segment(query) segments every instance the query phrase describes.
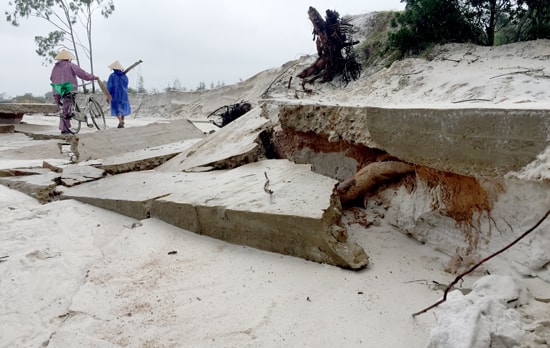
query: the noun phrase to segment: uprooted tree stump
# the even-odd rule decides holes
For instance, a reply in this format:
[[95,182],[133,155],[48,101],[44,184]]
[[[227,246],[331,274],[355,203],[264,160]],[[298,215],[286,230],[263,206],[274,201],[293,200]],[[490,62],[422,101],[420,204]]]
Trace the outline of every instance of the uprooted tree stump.
[[221,128],[243,115],[252,109],[252,104],[245,101],[241,101],[241,102],[229,105],[225,105],[215,110],[206,117],[208,118],[212,117],[212,123],[217,126]]
[[322,78],[321,82],[330,82],[337,76],[341,76],[344,82],[347,83],[358,78],[361,70],[361,65],[357,62],[353,47],[359,41],[351,41],[349,37],[353,30],[353,26],[348,19],[341,19],[337,11],[326,10],[326,16],[325,21],[314,7],[309,7],[308,14],[309,18],[313,25],[313,33],[317,48],[318,57],[315,62],[297,75],[302,79],[302,86],[305,90],[306,83],[313,83],[317,78]]

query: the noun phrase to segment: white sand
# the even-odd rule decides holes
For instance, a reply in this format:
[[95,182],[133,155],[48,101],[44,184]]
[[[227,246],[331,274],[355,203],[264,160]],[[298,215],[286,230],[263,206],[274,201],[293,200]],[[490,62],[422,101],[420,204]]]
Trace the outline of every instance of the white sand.
[[[20,193],[0,185],[0,299],[0,347],[415,347],[487,347],[492,336],[493,347],[543,347],[550,342],[550,305],[532,298],[550,298],[550,286],[539,279],[483,278],[479,272],[465,278],[459,287],[470,288],[480,278],[475,290],[467,295],[452,291],[447,302],[437,309],[413,318],[411,314],[433,304],[443,293],[434,281],[446,284],[455,278],[442,270],[448,258],[387,225],[366,228],[357,224],[349,224],[350,238],[362,245],[372,261],[367,270],[355,272],[226,243],[184,231],[154,219],[139,221],[75,201],[61,201],[43,205]],[[544,107],[550,102],[549,41],[542,41],[535,49],[527,43],[496,49],[461,46],[430,62],[414,59],[397,63],[373,76],[354,82],[344,91],[331,87],[319,87],[311,98],[320,102],[381,105],[444,104],[466,99],[483,106]],[[540,161],[518,175],[548,177],[548,155],[540,155]],[[130,126],[149,121],[144,118],[132,118],[126,123]],[[534,73],[516,73],[500,77],[496,75],[540,68]],[[499,258],[491,261],[493,270],[499,268]],[[542,243],[550,246],[547,229]],[[8,165],[0,160],[0,168]]]
[[438,254],[395,231],[379,227],[359,237],[374,261],[368,270],[355,272],[225,243],[178,229],[154,219],[137,221],[73,201],[63,201],[41,206],[25,197],[1,187],[2,193],[2,211],[12,213],[3,226],[10,225],[2,233],[2,244],[9,257],[2,265],[2,298],[13,300],[4,302],[2,344],[8,346],[38,346],[49,339],[51,346],[189,346],[353,346],[370,345],[394,347],[407,345],[422,346],[434,321],[432,314],[412,319],[411,314],[439,296],[427,286],[431,279],[446,281],[450,277],[433,265],[442,262]]

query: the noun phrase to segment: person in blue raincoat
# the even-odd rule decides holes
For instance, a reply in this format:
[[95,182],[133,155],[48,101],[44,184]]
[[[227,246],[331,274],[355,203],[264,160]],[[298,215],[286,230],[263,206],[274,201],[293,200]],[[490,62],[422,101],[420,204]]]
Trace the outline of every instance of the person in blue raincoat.
[[126,116],[130,115],[131,111],[128,94],[128,78],[124,71],[123,66],[117,60],[107,67],[113,70],[108,79],[107,84],[107,88],[111,96],[110,105],[111,111],[111,115],[117,117],[119,123],[117,128],[124,128]]

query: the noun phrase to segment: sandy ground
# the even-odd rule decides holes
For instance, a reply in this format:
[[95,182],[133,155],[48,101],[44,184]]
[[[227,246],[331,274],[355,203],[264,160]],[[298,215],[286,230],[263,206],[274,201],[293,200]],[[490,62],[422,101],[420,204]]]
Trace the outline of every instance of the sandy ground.
[[[448,257],[419,243],[384,223],[366,228],[360,224],[362,211],[348,212],[346,216],[350,239],[360,244],[370,257],[370,267],[356,272],[231,244],[194,234],[153,219],[139,221],[75,201],[58,201],[43,205],[25,195],[0,185],[0,299],[0,347],[426,347],[543,347],[550,342],[549,303],[524,300],[529,297],[549,298],[550,286],[538,279],[487,278],[485,271],[471,274],[458,286],[473,292],[452,292],[452,301],[438,309],[415,317],[410,316],[441,298],[443,287],[455,277],[442,271]],[[549,69],[550,44],[546,40],[537,47],[515,46],[507,51],[465,46],[444,52],[432,61],[408,60],[351,84],[346,91],[332,86],[318,87],[309,98],[317,102],[386,105],[450,103],[467,99],[483,106],[526,105],[543,108],[550,100]],[[146,124],[163,118],[139,113],[126,121],[128,127]],[[56,119],[42,116],[25,116],[23,121],[50,126],[55,133]],[[501,300],[511,297],[525,304],[520,312]],[[294,93],[275,88],[273,97],[293,99]],[[520,71],[529,71],[502,76],[501,84],[494,85],[494,76]],[[281,73],[280,69],[266,75],[264,83]],[[182,108],[171,95],[165,102]],[[110,117],[109,126],[116,127],[116,121]],[[491,268],[499,269],[499,261],[495,260]],[[4,149],[19,144],[3,144]]]
[[437,253],[396,231],[386,228],[370,229],[368,235],[360,225],[349,225],[373,260],[370,268],[358,273],[294,258],[229,244],[181,230],[154,219],[137,221],[74,201],[61,201],[41,206],[18,193],[2,187],[1,209],[12,216],[2,226],[2,243],[9,256],[2,266],[2,298],[18,299],[4,303],[2,333],[2,346],[39,346],[47,341],[51,347],[76,346],[109,347],[113,346],[190,347],[360,346],[369,345],[392,347],[423,346],[434,323],[433,314],[412,319],[411,314],[435,300],[441,294],[432,288],[432,280],[446,282],[450,277],[433,266],[442,260]]

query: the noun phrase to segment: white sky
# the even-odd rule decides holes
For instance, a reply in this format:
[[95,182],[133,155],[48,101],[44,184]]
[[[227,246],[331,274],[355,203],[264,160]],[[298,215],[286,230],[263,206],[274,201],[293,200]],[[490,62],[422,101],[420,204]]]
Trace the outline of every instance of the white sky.
[[[349,0],[343,1],[311,0],[283,0],[275,1],[241,0],[225,1],[219,0],[183,1],[157,0],[153,1],[115,0],[115,12],[106,20],[98,12],[94,18],[93,39],[95,74],[106,80],[111,71],[106,67],[116,59],[126,67],[140,59],[144,62],[129,73],[131,87],[137,88],[137,77],[142,75],[145,89],[161,91],[178,80],[182,88],[195,89],[202,81],[208,86],[222,82],[228,85],[248,78],[264,70],[277,67],[304,54],[315,54],[315,46],[311,36],[312,26],[307,15],[308,6],[314,6],[323,17],[327,9],[335,10],[342,16],[359,14],[383,10],[403,10],[405,5],[398,0]],[[39,97],[49,91],[51,65],[43,66],[43,59],[35,53],[34,36],[45,35],[54,29],[48,22],[34,18],[22,19],[18,28],[6,22],[4,13],[11,9],[6,2],[1,2],[0,41],[4,49],[0,57],[0,92],[9,97],[31,93]],[[83,68],[89,72],[89,65],[82,64]]]

